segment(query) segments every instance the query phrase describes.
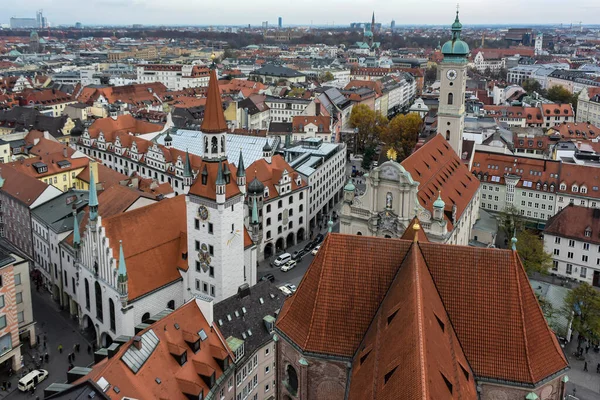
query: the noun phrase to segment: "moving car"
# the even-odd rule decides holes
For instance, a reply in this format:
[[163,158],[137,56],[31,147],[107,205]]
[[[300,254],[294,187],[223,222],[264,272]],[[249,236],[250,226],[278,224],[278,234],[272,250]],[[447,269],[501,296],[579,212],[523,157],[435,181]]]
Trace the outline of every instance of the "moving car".
[[24,393],[32,388],[36,389],[37,385],[47,378],[49,374],[47,370],[40,369],[38,370],[34,370],[29,373],[19,380],[18,385],[18,389]]
[[263,281],[267,280],[271,282],[273,282],[275,279],[274,275],[270,273],[268,273],[261,277],[260,280]]
[[283,272],[286,272],[292,269],[296,266],[297,262],[293,260],[290,260],[279,269]]
[[288,253],[283,253],[274,261],[274,265],[278,267],[279,267],[285,264],[289,261],[291,260],[291,255]]
[[316,256],[321,246],[320,245],[316,246],[312,251],[311,254],[314,256]]
[[292,294],[292,292],[287,286],[283,285],[284,286],[280,286],[279,289],[281,291],[287,296],[291,296]]
[[306,254],[306,251],[303,249],[302,249],[295,251],[292,255],[292,260],[297,260],[301,259],[302,256]]
[[314,245],[313,241],[311,241],[307,243],[304,248],[304,251],[307,252],[311,251],[311,250],[314,246]]
[[314,238],[313,242],[315,245],[321,243],[324,239],[324,235],[320,233]]

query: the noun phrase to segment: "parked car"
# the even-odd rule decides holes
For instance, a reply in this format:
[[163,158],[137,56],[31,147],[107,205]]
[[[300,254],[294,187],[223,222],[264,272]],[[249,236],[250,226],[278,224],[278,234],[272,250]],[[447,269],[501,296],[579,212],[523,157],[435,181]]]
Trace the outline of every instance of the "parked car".
[[34,370],[29,373],[19,380],[18,385],[18,389],[23,392],[25,392],[33,388],[35,389],[38,385],[40,383],[47,378],[49,374],[47,370],[40,369],[38,370]]
[[295,251],[292,255],[292,260],[298,260],[307,253],[304,249],[302,249]]
[[313,242],[315,245],[321,243],[324,239],[324,235],[320,233],[314,238]]
[[278,289],[283,292],[286,296],[288,296],[292,295],[292,292],[287,286],[283,285],[284,286],[280,286]]
[[291,255],[288,253],[283,253],[285,254],[281,254],[274,262],[274,265],[278,267],[279,267],[291,260]]
[[266,274],[260,278],[261,281],[265,281],[267,280],[271,282],[274,282],[275,278],[273,274],[269,273],[267,274]]
[[290,260],[279,269],[283,272],[286,272],[292,269],[296,266],[297,262],[293,260]]
[[283,286],[287,287],[292,293],[295,293],[297,289],[297,287],[295,285],[288,283]]
[[317,255],[319,250],[321,246],[320,245],[316,246],[312,251],[311,253],[314,257],[315,256]]

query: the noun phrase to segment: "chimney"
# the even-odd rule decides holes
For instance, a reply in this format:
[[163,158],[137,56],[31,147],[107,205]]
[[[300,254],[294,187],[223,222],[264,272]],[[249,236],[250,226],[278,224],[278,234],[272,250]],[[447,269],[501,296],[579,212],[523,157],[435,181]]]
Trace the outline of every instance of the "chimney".
[[136,335],[133,339],[133,347],[134,345],[136,349],[141,350],[142,346],[142,340],[141,336]]
[[66,145],[63,149],[63,157],[68,158],[68,151]]

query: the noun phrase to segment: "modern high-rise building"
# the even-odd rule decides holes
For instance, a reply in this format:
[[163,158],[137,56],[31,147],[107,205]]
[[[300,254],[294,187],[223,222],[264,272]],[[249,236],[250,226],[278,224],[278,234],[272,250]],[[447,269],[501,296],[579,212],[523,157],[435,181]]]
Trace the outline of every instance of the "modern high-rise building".
[[278,28],[281,29],[282,27],[282,17],[278,17]]
[[27,28],[36,28],[38,27],[36,18],[21,18],[11,17],[10,20],[10,26],[12,29]]
[[395,28],[395,24],[396,26],[395,20],[392,20],[390,25],[391,29],[392,30],[396,29]]

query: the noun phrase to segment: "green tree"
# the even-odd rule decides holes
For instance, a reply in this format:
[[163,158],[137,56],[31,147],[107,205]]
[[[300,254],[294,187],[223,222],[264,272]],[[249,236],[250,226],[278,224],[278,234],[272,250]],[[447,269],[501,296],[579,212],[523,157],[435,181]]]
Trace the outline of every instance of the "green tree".
[[437,80],[437,76],[438,70],[436,65],[432,65],[432,66],[426,69],[424,79],[426,83],[432,83],[436,81]]
[[556,103],[569,103],[572,98],[572,94],[568,90],[563,87],[559,85],[555,85],[548,89],[546,95],[547,99]]
[[574,111],[574,113],[577,109],[578,97],[579,99],[580,92],[576,93],[571,96],[570,102]]
[[552,263],[552,256],[548,253],[544,251],[543,240],[536,234],[527,230],[523,230],[517,234],[517,250],[527,274],[532,274],[533,272],[546,273]]
[[299,87],[294,87],[296,88],[292,88],[287,94],[287,97],[300,97],[304,94],[305,90],[304,89]]
[[381,137],[384,143],[396,150],[397,154],[396,161],[400,162],[410,155],[416,144],[423,120],[415,113],[411,113],[406,115],[399,114],[391,120],[387,126],[383,131]]
[[369,170],[370,168],[375,155],[375,150],[373,147],[369,147],[364,150],[363,155],[363,159],[361,163],[361,166],[363,170]]
[[600,334],[600,292],[587,283],[583,283],[569,292],[565,300],[565,305],[563,311],[569,320],[573,315],[572,327],[582,335],[587,338],[597,338]]
[[221,57],[221,60],[230,59],[235,59],[236,57],[236,56],[235,52],[228,48],[226,49],[225,49]]
[[522,82],[522,86],[525,91],[529,94],[533,93],[534,92],[541,93],[542,91],[542,87],[540,83],[537,80],[533,79],[526,79]]
[[368,148],[373,147],[379,142],[380,135],[387,125],[387,118],[363,104],[358,104],[353,107],[350,118],[350,125],[357,130],[357,134],[355,135],[356,147],[356,151],[359,153],[364,151]]
[[325,72],[326,73],[321,74],[319,78],[320,82],[326,82],[333,81],[335,78],[333,74],[329,71]]
[[519,232],[524,229],[524,219],[519,210],[513,205],[508,205],[499,215],[499,223],[500,227],[507,238],[512,238],[515,232]]

